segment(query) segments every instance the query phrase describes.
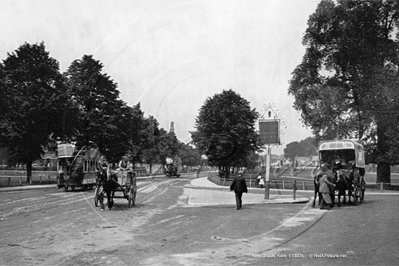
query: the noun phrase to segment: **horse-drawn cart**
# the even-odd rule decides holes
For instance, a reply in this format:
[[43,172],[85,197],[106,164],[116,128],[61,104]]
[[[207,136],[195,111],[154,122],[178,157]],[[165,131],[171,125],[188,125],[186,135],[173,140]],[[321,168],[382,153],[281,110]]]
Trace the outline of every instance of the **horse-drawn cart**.
[[[364,199],[366,183],[364,179],[365,171],[365,158],[363,146],[358,142],[350,140],[330,140],[321,142],[319,146],[319,154],[320,164],[327,164],[332,167],[332,171],[335,176],[337,188],[341,178],[342,178],[348,192],[349,202],[351,197],[353,197],[354,203],[360,202],[361,203]],[[340,200],[340,193],[338,196],[338,200]]]
[[96,207],[100,205],[104,210],[104,198],[107,197],[107,204],[110,210],[114,203],[112,198],[125,198],[128,202],[128,207],[134,206],[136,202],[137,186],[135,173],[132,171],[120,170],[112,171],[109,173],[109,177],[104,180],[100,170],[97,180],[97,186],[95,190],[94,202]]

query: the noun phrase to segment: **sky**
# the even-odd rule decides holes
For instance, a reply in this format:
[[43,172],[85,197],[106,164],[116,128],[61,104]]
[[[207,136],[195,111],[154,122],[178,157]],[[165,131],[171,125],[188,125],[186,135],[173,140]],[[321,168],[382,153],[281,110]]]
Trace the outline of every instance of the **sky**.
[[189,131],[194,131],[195,119],[206,99],[231,89],[249,102],[251,107],[263,114],[266,107],[271,106],[277,115],[284,120],[286,127],[281,137],[282,145],[272,147],[272,154],[282,154],[286,144],[312,136],[310,129],[303,126],[298,112],[293,107],[294,97],[288,94],[289,81],[296,66],[301,63],[305,50],[302,41],[309,16],[314,13],[320,0],[203,0],[199,1],[183,0],[88,0],[84,1],[54,0],[22,0],[16,1],[0,0],[0,60],[7,58],[7,53],[11,53],[26,42],[31,44],[44,42],[46,49],[60,63],[60,71],[65,72],[72,61],[90,55],[104,64],[103,72],[109,75],[118,85],[121,99],[131,106],[139,103],[146,116],[153,115],[162,127],[168,131],[173,120],[177,138],[186,143],[191,140]]

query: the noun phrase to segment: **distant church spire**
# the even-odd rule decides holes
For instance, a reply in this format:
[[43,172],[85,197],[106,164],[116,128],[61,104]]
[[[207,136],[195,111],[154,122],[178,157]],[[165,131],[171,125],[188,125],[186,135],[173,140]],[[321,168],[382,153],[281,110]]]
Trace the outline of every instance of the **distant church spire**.
[[175,131],[174,127],[174,123],[173,120],[170,124],[170,128],[169,133],[174,133]]

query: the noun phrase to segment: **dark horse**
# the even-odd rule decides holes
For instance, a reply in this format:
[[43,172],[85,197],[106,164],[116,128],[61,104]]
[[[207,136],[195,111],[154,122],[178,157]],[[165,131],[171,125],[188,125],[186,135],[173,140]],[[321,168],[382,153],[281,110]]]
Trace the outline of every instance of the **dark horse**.
[[316,200],[317,196],[319,198],[318,202],[320,207],[320,205],[322,200],[322,196],[320,192],[319,191],[319,180],[321,177],[322,176],[321,173],[317,173],[319,174],[314,175],[314,198],[313,202],[312,207],[315,207]]
[[335,190],[338,191],[338,206],[341,206],[341,196],[343,196],[343,204],[346,204],[346,191],[348,191],[348,204],[351,204],[351,197],[353,190],[352,179],[341,170],[337,170],[336,173],[336,185]]
[[99,199],[101,205],[101,209],[103,210],[105,209],[104,202],[104,194],[106,194],[107,198],[107,205],[110,210],[114,206],[114,201],[115,191],[122,187],[120,185],[117,181],[117,176],[115,173],[111,173],[109,177],[108,178],[106,172],[107,171],[103,170],[99,172],[98,177],[98,182],[100,186]]
[[[111,209],[113,207],[114,203],[114,201],[115,191],[120,190],[124,191],[123,190],[122,186],[117,182],[118,180],[117,176],[115,173],[111,173],[109,178],[108,179],[103,185],[103,190],[105,193],[107,197],[107,203],[108,209]],[[104,209],[104,205],[102,202],[102,209]]]

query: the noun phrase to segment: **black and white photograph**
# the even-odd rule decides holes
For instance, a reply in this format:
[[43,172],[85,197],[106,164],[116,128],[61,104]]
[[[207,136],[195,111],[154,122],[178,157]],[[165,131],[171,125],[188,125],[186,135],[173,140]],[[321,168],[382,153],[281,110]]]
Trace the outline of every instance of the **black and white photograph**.
[[399,260],[399,11],[399,0],[35,0],[0,0],[0,266],[181,265],[293,265],[384,266],[397,265]]

